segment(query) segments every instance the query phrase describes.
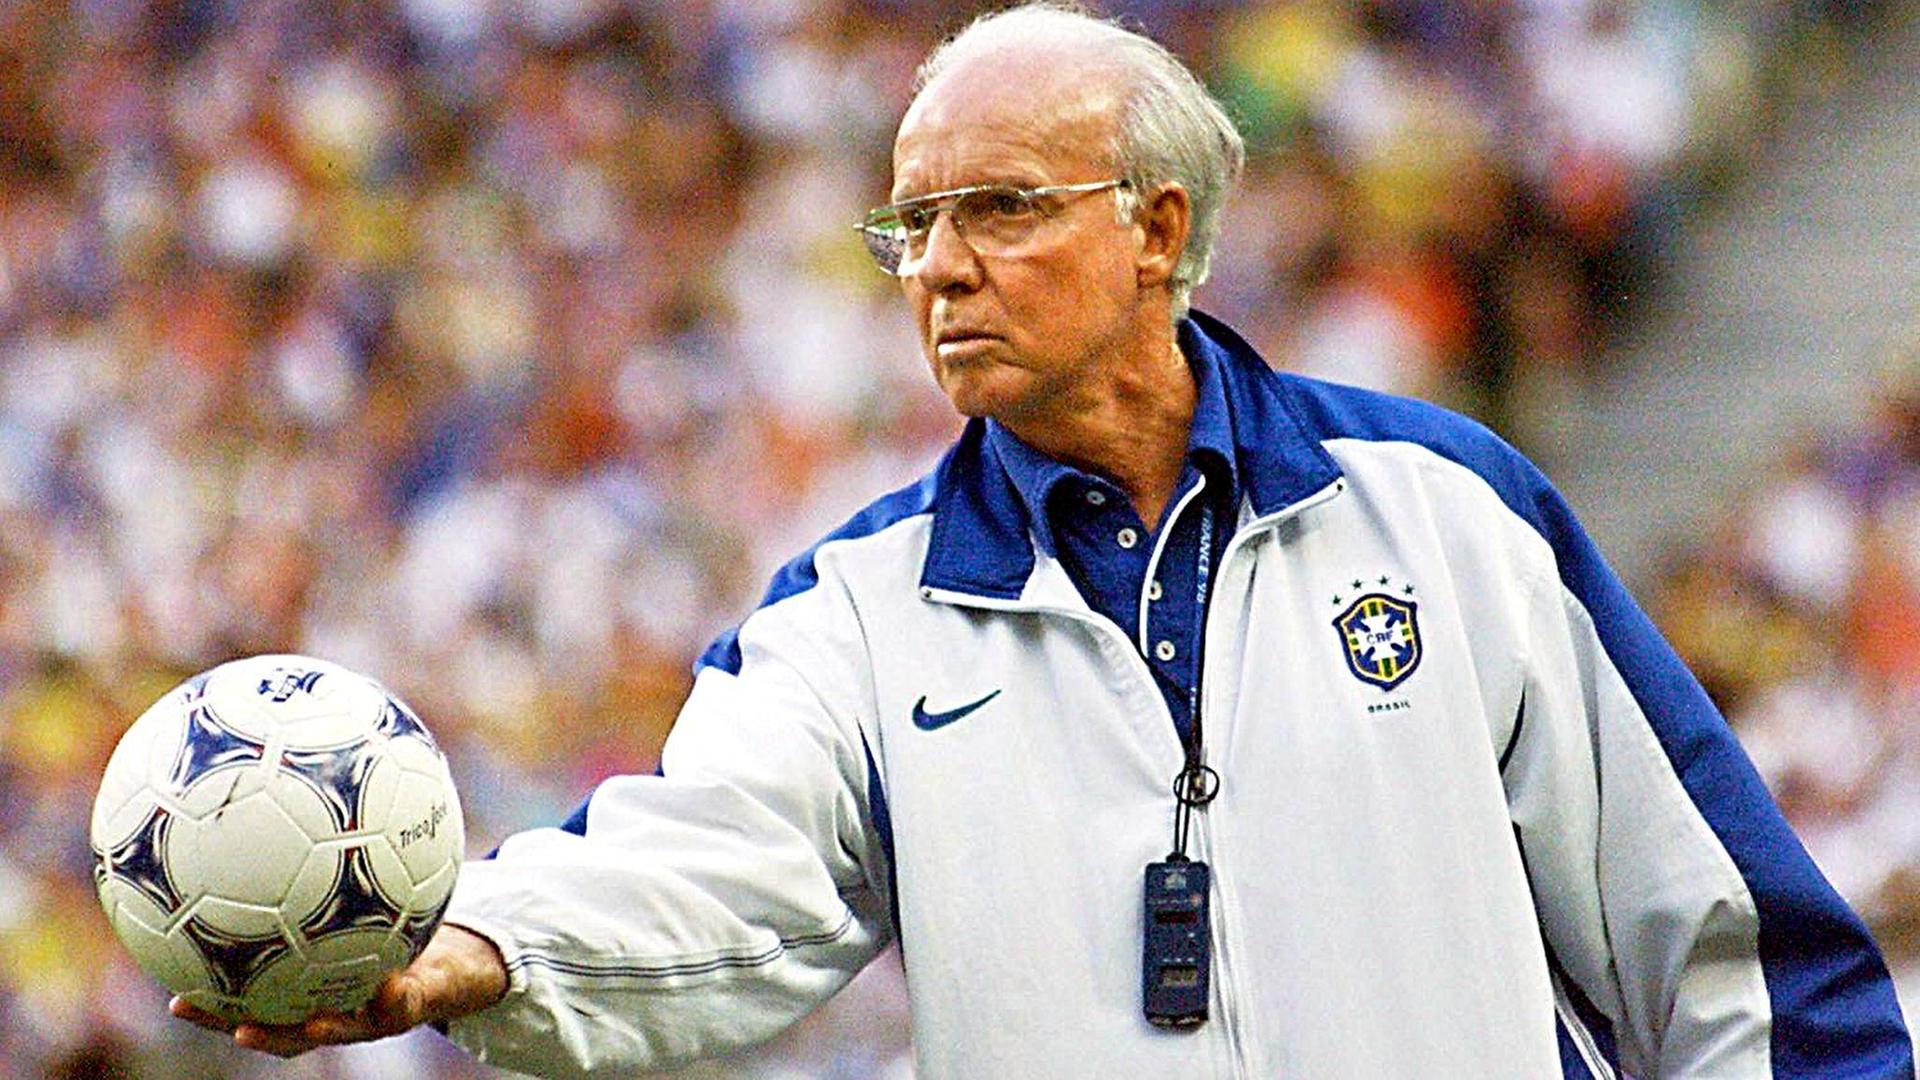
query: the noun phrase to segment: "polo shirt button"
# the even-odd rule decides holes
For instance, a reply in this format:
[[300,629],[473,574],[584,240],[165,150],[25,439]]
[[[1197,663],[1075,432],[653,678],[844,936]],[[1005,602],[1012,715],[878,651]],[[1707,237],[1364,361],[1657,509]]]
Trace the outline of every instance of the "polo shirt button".
[[1138,543],[1138,533],[1130,527],[1119,530],[1115,540],[1122,549],[1132,549]]
[[1176,654],[1175,645],[1169,640],[1162,639],[1155,647],[1155,654],[1158,659],[1164,662],[1173,660]]
[[1162,586],[1158,579],[1149,583],[1147,590],[1147,598],[1149,602],[1158,601],[1162,595]]
[[1096,489],[1089,489],[1086,493],[1085,497],[1088,504],[1098,507],[1103,506],[1107,500],[1106,494]]

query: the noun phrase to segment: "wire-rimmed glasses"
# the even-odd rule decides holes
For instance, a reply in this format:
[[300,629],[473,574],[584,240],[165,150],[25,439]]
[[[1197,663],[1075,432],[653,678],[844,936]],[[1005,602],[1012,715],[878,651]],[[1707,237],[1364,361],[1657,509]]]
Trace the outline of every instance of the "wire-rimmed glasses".
[[915,274],[926,255],[928,237],[942,209],[948,212],[958,233],[978,255],[1008,255],[1031,238],[1042,223],[1057,213],[1056,199],[1063,196],[1127,187],[1125,178],[1028,188],[1002,184],[983,184],[934,193],[871,209],[857,228],[877,266],[894,277]]

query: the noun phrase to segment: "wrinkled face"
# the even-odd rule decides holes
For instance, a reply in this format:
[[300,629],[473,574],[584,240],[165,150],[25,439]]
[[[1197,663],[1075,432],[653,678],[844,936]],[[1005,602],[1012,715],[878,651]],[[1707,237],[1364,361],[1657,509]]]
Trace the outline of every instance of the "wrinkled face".
[[[1029,239],[1012,252],[982,256],[956,230],[950,214],[941,213],[928,237],[925,258],[902,281],[933,376],[961,413],[1014,423],[1066,416],[1087,405],[1103,365],[1121,361],[1140,321],[1141,297],[1136,266],[1141,244],[1135,229],[1118,221],[1113,190],[1048,199],[1049,216]],[[1119,100],[1111,79],[1053,75],[1031,55],[973,57],[959,60],[924,90],[903,119],[894,146],[894,201],[975,185],[997,183],[1029,188],[1115,179],[1110,153]]]

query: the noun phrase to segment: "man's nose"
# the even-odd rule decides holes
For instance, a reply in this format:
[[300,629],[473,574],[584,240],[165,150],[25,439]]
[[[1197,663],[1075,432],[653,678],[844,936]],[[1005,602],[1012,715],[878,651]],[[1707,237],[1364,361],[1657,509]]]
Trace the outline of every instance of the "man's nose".
[[981,265],[977,254],[960,231],[951,211],[938,214],[926,237],[924,252],[912,274],[928,291],[943,291],[954,287],[969,288],[976,287],[980,279]]

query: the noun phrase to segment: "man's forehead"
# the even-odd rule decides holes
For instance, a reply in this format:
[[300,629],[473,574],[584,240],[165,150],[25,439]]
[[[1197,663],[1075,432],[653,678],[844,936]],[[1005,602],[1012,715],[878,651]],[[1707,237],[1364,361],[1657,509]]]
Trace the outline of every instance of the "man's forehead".
[[896,135],[894,162],[897,171],[927,157],[937,157],[975,145],[1029,146],[1076,158],[1105,148],[1118,118],[1121,82],[1111,66],[1081,48],[1035,47],[975,51],[955,58],[912,102]]

